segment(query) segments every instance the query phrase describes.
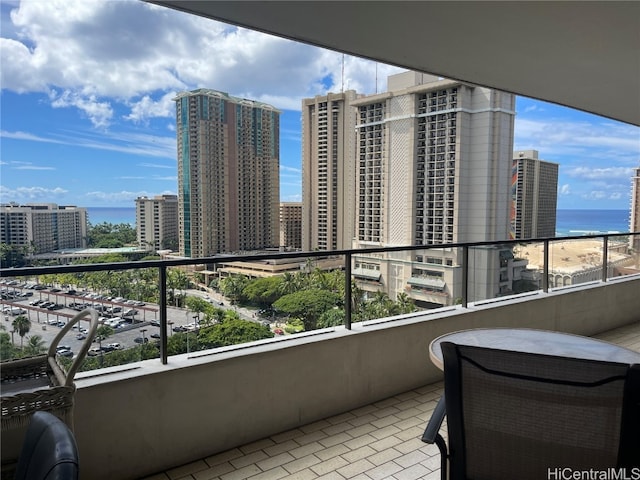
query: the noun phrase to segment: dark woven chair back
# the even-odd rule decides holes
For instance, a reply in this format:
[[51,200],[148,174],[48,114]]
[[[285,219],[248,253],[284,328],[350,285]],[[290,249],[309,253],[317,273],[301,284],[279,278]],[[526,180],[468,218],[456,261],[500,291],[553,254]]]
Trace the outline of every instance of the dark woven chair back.
[[[443,343],[446,409],[448,429],[450,479],[498,480],[560,478],[562,469],[583,470],[603,470],[620,466],[638,452],[624,453],[626,446],[621,442],[624,396],[629,365],[606,362],[540,355]],[[637,437],[640,425],[636,424],[636,433],[631,433]],[[627,420],[631,422],[639,421],[631,416]]]
[[27,431],[16,469],[15,480],[74,480],[78,478],[79,472],[78,454],[75,439],[69,427],[57,417],[48,412],[42,411],[36,411],[33,415]]

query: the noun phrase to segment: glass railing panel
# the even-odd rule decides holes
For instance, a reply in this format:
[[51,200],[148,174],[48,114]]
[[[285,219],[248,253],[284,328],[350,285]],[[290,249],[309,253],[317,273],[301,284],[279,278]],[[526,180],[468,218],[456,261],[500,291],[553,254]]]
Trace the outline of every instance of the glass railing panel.
[[[204,264],[195,259],[180,259],[93,265],[88,264],[3,270],[0,287],[2,291],[2,358],[24,352],[18,347],[32,341],[38,347],[37,335],[48,345],[53,337],[79,309],[90,307],[99,312],[104,330],[85,368],[96,368],[158,357],[164,362],[167,356],[231,346],[262,339],[287,339],[301,333],[402,315],[416,311],[495,300],[539,290],[565,288],[587,282],[603,281],[622,275],[638,274],[638,235],[627,234],[584,238],[560,238],[535,242],[525,241],[427,248],[423,246],[352,250],[330,254],[317,252],[209,258]],[[83,321],[64,342],[75,353],[82,340]],[[12,322],[21,315],[29,322],[29,330],[21,337]],[[111,350],[100,348],[112,342],[119,345]],[[604,251],[606,255],[606,271],[602,268]]]
[[640,234],[634,235],[630,234],[628,235],[616,235],[608,237],[607,252],[607,278],[614,278],[629,275],[634,275],[640,273]]

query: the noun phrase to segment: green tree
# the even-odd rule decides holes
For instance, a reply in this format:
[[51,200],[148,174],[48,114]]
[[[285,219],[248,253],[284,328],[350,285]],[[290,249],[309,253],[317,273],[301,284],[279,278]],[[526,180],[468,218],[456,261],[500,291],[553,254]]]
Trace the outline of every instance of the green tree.
[[220,288],[224,296],[230,299],[232,304],[239,303],[243,298],[243,291],[249,282],[247,278],[241,275],[231,275],[220,280]]
[[201,329],[198,335],[198,339],[201,345],[207,348],[213,348],[244,343],[267,338],[272,338],[274,335],[269,328],[258,323],[239,319],[225,319],[224,322]]
[[18,356],[18,352],[16,348],[11,341],[10,335],[5,331],[0,331],[0,361],[5,361],[16,358]]
[[99,347],[102,348],[102,342],[112,335],[113,335],[114,331],[115,330],[111,327],[107,325],[101,325],[97,328],[96,333],[96,337],[94,337],[98,340],[99,344]]
[[24,347],[23,353],[27,356],[33,356],[42,354],[47,351],[46,343],[40,335],[31,335],[26,347]]
[[19,315],[13,320],[12,324],[14,331],[18,333],[21,338],[21,350],[23,347],[23,340],[25,335],[30,331],[31,325],[31,321],[27,317],[23,315]]
[[114,224],[104,222],[104,223],[96,225],[90,225],[87,237],[87,243],[89,247],[100,248],[117,248],[129,245],[135,244],[136,240],[136,233],[135,229],[126,223]]
[[246,299],[253,304],[264,307],[268,307],[281,296],[281,285],[283,281],[283,278],[279,276],[275,276],[271,277],[260,278],[252,280],[244,289],[243,294]]
[[189,278],[185,272],[180,269],[167,269],[167,287],[169,290],[170,298],[167,303],[171,303],[172,298],[176,308],[178,305],[178,298],[175,293],[176,289],[181,290],[186,290],[189,286]]
[[182,332],[174,334],[168,338],[167,349],[169,355],[176,355],[201,350],[202,348],[199,341],[199,335],[193,332]]
[[399,310],[398,314],[404,314],[411,313],[417,310],[414,301],[406,293],[402,292],[397,295],[396,302]]
[[273,305],[278,311],[302,320],[307,331],[315,329],[319,318],[326,311],[337,305],[341,300],[337,294],[318,289],[303,290],[286,295],[277,300]]
[[317,328],[324,328],[342,325],[344,325],[346,316],[344,310],[340,308],[333,308],[322,313],[317,323]]

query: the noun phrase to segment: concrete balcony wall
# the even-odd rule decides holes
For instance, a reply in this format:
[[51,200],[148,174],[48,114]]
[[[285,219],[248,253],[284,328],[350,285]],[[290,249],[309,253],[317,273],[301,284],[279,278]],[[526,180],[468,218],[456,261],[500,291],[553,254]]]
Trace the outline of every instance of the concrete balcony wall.
[[[441,373],[429,362],[428,347],[433,338],[450,331],[483,327],[519,327],[547,329],[586,335],[592,335],[640,320],[640,276],[634,276],[547,293],[538,292],[527,296],[399,317],[366,324],[354,324],[352,331],[341,328],[234,348],[170,357],[168,366],[156,360],[77,376],[75,427],[82,463],[82,479],[136,478],[201,458],[367,404],[441,379]],[[3,460],[7,443],[3,433]]]

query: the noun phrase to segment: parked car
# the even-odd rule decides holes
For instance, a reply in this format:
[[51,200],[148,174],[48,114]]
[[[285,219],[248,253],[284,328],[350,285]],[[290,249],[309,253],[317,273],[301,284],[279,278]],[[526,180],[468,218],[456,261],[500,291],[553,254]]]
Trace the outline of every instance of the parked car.
[[176,332],[186,332],[188,329],[186,327],[182,326],[175,326],[174,328],[173,326],[173,331]]
[[160,322],[157,320],[153,320],[149,323],[153,326],[161,327],[160,326]]
[[136,337],[134,340],[135,343],[140,343],[138,344],[147,343],[149,342],[149,338],[145,337]]
[[154,333],[150,335],[150,337],[156,339],[160,339],[161,337],[159,333]]
[[119,350],[123,349],[123,346],[119,343],[110,343],[106,345],[113,350]]
[[70,358],[74,356],[74,352],[70,350],[64,350],[62,351],[58,351],[57,354],[64,357],[68,357]]
[[67,345],[59,345],[56,347],[56,351],[59,353],[61,351],[67,350],[71,350],[71,347]]
[[103,353],[103,349],[99,347],[93,347],[89,349],[87,354],[90,356],[95,356],[99,355]]
[[87,335],[83,333],[79,333],[76,335],[76,339],[79,340],[85,340],[87,337]]

